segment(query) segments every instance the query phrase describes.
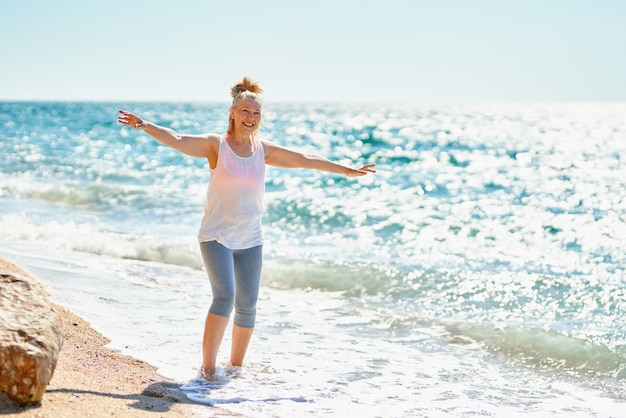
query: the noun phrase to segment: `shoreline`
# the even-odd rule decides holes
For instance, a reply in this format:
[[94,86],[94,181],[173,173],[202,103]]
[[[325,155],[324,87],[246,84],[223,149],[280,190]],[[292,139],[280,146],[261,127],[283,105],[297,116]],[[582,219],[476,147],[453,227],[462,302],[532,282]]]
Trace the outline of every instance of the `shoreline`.
[[[193,406],[200,406],[190,401],[178,390],[180,384],[160,376],[154,367],[143,361],[124,355],[120,352],[106,347],[110,340],[93,329],[88,322],[64,307],[51,302],[52,307],[62,319],[64,341],[53,376],[47,387],[40,404],[24,407],[18,407],[0,395],[0,415],[4,417],[24,417],[53,418],[61,416],[68,418],[81,418],[86,416],[155,417],[159,416],[176,417],[201,416],[193,411]],[[31,276],[18,266],[0,257],[0,270],[12,271]],[[206,411],[202,416],[222,416],[233,415],[226,411],[215,408]]]

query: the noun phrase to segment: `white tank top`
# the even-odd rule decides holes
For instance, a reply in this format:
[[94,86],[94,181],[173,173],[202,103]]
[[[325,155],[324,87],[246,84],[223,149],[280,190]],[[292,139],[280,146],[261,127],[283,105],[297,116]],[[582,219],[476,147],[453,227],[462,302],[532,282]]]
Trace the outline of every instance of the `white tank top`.
[[261,221],[264,212],[265,168],[265,156],[261,141],[256,142],[256,148],[251,156],[246,158],[238,156],[231,148],[224,137],[220,137],[218,156],[216,168],[210,170],[210,181],[204,206],[204,214],[198,236],[199,242],[215,241],[232,250],[251,248],[262,244]]

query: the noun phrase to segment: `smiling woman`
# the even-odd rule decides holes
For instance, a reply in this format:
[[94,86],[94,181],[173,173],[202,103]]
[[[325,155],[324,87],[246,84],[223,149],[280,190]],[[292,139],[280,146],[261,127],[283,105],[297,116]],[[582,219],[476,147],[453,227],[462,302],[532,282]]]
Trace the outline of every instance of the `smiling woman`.
[[159,141],[189,156],[208,159],[211,177],[204,206],[204,214],[198,236],[202,255],[212,288],[213,300],[206,318],[203,342],[203,360],[199,375],[210,380],[215,373],[217,354],[233,309],[235,309],[230,362],[234,366],[242,366],[255,324],[257,302],[261,276],[263,239],[261,229],[261,220],[264,212],[265,164],[286,168],[308,168],[351,176],[362,176],[374,172],[372,163],[356,169],[330,161],[320,156],[300,153],[257,138],[262,115],[261,86],[246,77],[231,88],[232,104],[229,111],[229,125],[225,135],[212,134],[182,135],[170,129],[146,121],[131,113],[121,110],[118,122],[144,131]]

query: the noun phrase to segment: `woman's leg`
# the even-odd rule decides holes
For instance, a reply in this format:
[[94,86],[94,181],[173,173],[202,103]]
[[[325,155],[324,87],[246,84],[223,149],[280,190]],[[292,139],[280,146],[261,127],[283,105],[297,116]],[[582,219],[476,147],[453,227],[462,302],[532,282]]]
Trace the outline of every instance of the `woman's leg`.
[[216,314],[208,313],[206,318],[203,339],[203,345],[202,356],[203,360],[201,373],[202,377],[206,377],[215,374],[217,356],[229,319],[228,317],[221,316]]
[[235,283],[232,251],[216,242],[212,241],[200,243],[204,263],[210,280],[213,296],[213,300],[205,321],[202,355],[203,361],[201,374],[205,377],[214,374],[217,356],[233,306],[235,294]]
[[241,367],[246,354],[249,343],[253,334],[254,328],[247,328],[241,327],[237,325],[233,325],[232,334],[231,361],[231,365]]
[[259,293],[262,265],[262,246],[258,246],[249,249],[233,251],[234,261],[236,292],[235,301],[235,312],[234,323],[232,333],[231,364],[234,366],[242,366],[253,332],[256,316],[256,306]]

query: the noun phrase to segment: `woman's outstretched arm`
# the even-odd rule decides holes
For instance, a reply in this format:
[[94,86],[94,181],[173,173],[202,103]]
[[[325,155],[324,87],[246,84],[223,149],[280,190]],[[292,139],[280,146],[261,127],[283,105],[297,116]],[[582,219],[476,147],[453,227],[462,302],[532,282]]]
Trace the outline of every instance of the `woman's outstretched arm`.
[[373,168],[376,164],[367,164],[359,168],[354,168],[333,162],[321,156],[312,154],[305,154],[282,147],[267,141],[263,141],[266,163],[273,166],[285,168],[302,168],[320,170],[344,175],[352,177],[357,176],[363,176],[367,174],[376,172]]
[[219,140],[219,136],[211,134],[195,135],[181,135],[169,128],[163,127],[153,123],[145,121],[138,116],[123,110],[119,110],[118,122],[136,129],[142,130],[153,137],[158,141],[192,157],[207,158],[211,163],[213,158],[217,160],[217,152]]

